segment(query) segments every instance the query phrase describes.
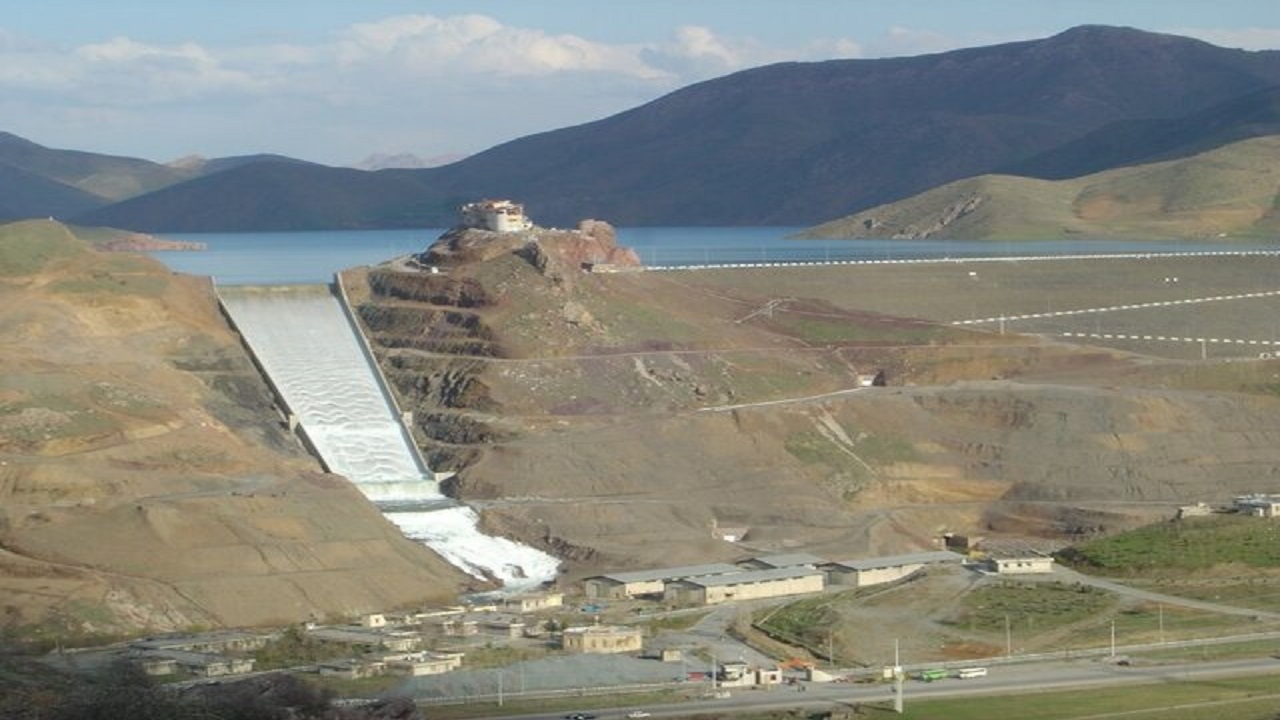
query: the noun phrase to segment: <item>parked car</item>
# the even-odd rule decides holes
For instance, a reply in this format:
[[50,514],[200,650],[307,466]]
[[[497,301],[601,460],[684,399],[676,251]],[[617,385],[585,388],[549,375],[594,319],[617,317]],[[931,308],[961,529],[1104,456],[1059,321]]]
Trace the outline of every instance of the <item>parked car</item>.
[[643,710],[635,710],[627,713],[627,718],[647,718],[651,716],[651,713]]

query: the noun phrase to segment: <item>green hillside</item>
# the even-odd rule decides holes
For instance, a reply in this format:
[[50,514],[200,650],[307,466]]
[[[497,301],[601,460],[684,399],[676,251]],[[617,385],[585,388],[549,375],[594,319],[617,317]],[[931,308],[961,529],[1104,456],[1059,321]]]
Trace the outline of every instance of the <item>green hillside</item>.
[[1219,237],[1268,237],[1280,229],[1277,190],[1280,185],[1280,135],[1249,139],[1183,159],[1117,169],[1067,180],[1051,181],[1004,175],[986,175],[952,182],[913,197],[880,206],[811,228],[803,236],[820,238],[947,239],[1053,239],[1089,237],[1161,239]]
[[52,261],[75,256],[89,251],[87,245],[69,232],[60,224],[42,221],[24,221],[0,225],[0,277],[27,275],[41,271]]

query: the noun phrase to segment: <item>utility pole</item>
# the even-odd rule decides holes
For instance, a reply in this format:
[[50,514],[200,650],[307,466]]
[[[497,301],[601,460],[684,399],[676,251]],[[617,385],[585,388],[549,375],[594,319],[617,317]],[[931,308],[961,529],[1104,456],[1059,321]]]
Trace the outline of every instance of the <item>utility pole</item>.
[[497,686],[498,690],[497,695],[497,703],[499,707],[503,707],[503,675],[500,667],[497,671]]
[[904,700],[903,695],[904,675],[899,656],[899,641],[895,637],[895,657],[893,671],[895,684],[894,705],[894,709],[895,713],[902,714],[904,711]]
[[1110,625],[1110,655],[1112,659],[1116,656],[1115,647],[1115,621],[1116,620],[1112,619]]
[[1159,640],[1161,644],[1165,643],[1163,613],[1163,604],[1159,602],[1158,607]]

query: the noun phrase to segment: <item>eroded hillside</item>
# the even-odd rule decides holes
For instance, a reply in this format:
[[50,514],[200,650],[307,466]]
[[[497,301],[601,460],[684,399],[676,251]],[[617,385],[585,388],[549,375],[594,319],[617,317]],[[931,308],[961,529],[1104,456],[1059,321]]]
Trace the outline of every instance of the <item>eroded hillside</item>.
[[265,386],[219,313],[208,280],[172,274],[158,263],[141,256],[93,252],[63,226],[49,221],[0,226],[0,509],[0,593],[5,631],[32,639],[212,626],[282,623],[375,610],[453,596],[462,576],[426,549],[403,538],[344,478],[324,474],[282,428]]
[[[748,552],[802,548],[840,558],[926,547],[941,531],[1062,539],[1123,527],[1172,512],[1175,505],[1280,485],[1280,401],[1273,396],[1177,389],[1149,358],[1022,335],[972,331],[883,313],[897,304],[920,313],[967,313],[970,302],[994,303],[1020,297],[1017,283],[980,285],[966,272],[943,266],[604,274],[585,273],[574,262],[531,263],[529,241],[554,260],[557,241],[580,242],[548,233],[524,237],[489,235],[487,251],[461,258],[434,253],[439,272],[391,265],[348,274],[357,304],[386,371],[415,413],[421,442],[437,467],[460,470],[454,491],[485,509],[486,522],[568,557],[571,573],[739,557]],[[747,543],[737,546],[714,537],[713,527],[749,527]],[[869,377],[883,370],[887,387],[861,387]],[[1042,290],[1070,280],[1036,277]]]

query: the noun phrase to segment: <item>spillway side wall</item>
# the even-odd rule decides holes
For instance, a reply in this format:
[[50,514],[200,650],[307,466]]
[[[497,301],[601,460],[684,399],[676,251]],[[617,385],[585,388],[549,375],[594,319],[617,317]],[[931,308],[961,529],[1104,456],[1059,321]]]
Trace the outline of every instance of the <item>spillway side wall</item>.
[[302,425],[294,420],[297,416],[288,403],[283,394],[272,379],[246,336],[241,330],[214,283],[213,290],[219,311],[237,337],[254,367],[273,395],[275,403],[282,413],[289,428],[302,445],[317,461],[325,473],[331,473],[332,471]]
[[341,273],[336,273],[331,288],[356,338],[363,354],[382,392],[395,412],[398,424],[406,445],[411,451],[420,472],[426,477],[438,479],[429,466],[416,441],[411,426],[412,414],[403,410],[393,389],[376,357],[360,323],[351,306]]

